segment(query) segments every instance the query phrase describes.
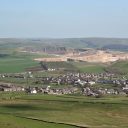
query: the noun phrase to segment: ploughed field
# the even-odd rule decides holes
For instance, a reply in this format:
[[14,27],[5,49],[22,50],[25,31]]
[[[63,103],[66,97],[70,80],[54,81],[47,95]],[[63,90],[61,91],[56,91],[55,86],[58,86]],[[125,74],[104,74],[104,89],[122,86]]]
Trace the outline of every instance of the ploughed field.
[[3,128],[77,128],[75,127],[84,128],[128,128],[128,97],[110,97],[96,98],[80,96],[72,96],[64,95],[60,96],[48,95],[36,94],[36,95],[20,93],[19,94],[13,93],[0,93],[0,127]]

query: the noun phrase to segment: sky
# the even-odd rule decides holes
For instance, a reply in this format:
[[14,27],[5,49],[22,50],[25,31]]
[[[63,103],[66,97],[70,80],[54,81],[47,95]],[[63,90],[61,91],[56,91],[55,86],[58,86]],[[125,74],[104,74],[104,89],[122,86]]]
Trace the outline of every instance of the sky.
[[68,38],[89,37],[111,37],[124,38],[128,38],[128,0],[0,0],[0,38],[10,37],[15,38]]

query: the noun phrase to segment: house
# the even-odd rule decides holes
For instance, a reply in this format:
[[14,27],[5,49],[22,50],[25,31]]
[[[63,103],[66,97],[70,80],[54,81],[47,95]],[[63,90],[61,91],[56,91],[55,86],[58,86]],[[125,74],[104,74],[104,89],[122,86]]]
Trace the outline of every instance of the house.
[[94,81],[90,81],[88,82],[90,85],[94,85],[96,83]]
[[123,90],[128,90],[128,85],[126,85],[126,86],[121,89]]
[[37,92],[38,91],[34,88],[32,88],[30,92],[32,94],[36,94]]

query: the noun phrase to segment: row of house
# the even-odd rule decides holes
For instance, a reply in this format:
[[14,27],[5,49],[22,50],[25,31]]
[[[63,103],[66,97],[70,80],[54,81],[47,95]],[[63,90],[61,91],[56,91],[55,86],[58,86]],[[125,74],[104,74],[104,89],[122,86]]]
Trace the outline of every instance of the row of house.
[[[64,75],[62,75],[55,77],[45,77],[39,76],[41,77],[34,76],[36,77],[31,77],[32,79],[34,78],[34,84],[40,83],[43,85],[48,85],[45,87],[43,86],[39,88],[38,86],[36,87],[22,88],[24,87],[14,85],[12,84],[0,83],[0,91],[25,91],[28,93],[35,93],[60,94],[72,94],[78,92],[79,89],[81,89],[81,93],[85,95],[89,95],[108,94],[118,94],[123,92],[124,91],[128,90],[128,79],[124,78],[117,78],[119,77],[114,74],[108,73],[96,73],[98,74],[90,73],[71,73],[71,72]],[[103,84],[103,85],[107,84],[111,84],[120,89],[116,90],[115,90],[111,88],[110,89],[106,88],[99,88],[95,89],[95,85],[98,84]],[[26,74],[14,74],[16,75],[10,74],[4,74],[5,77],[19,76],[18,77],[19,78],[24,78]],[[71,85],[70,89],[69,86],[62,88],[61,89],[59,85],[57,88],[52,88],[49,86],[50,84],[65,85]],[[32,73],[29,73],[29,76],[33,76]],[[1,77],[3,74],[0,74]]]
[[23,88],[25,87],[14,85],[15,84],[5,83],[0,83],[0,91],[9,92],[22,91],[26,90]]
[[26,92],[28,93],[35,94],[37,93],[48,94],[60,95],[65,94],[72,94],[77,93],[78,89],[79,88],[74,87],[70,87],[58,88],[52,88],[49,86],[45,86],[47,87],[32,87],[26,88]]
[[82,94],[88,96],[92,96],[105,95],[111,95],[109,94],[114,95],[119,95],[117,94],[125,95],[125,92],[123,90],[119,90],[121,91],[115,89],[109,88],[111,89],[104,88],[100,88],[96,89],[87,87],[85,88],[83,88]]

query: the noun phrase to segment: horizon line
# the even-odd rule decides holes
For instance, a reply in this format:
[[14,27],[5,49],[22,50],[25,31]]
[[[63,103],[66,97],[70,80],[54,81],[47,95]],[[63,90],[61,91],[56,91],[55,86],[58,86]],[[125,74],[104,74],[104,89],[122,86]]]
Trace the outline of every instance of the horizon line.
[[100,40],[100,38],[104,39],[102,38],[107,39],[128,39],[128,37],[95,37],[91,36],[93,37],[0,37],[0,39],[74,39],[87,38],[99,38]]

